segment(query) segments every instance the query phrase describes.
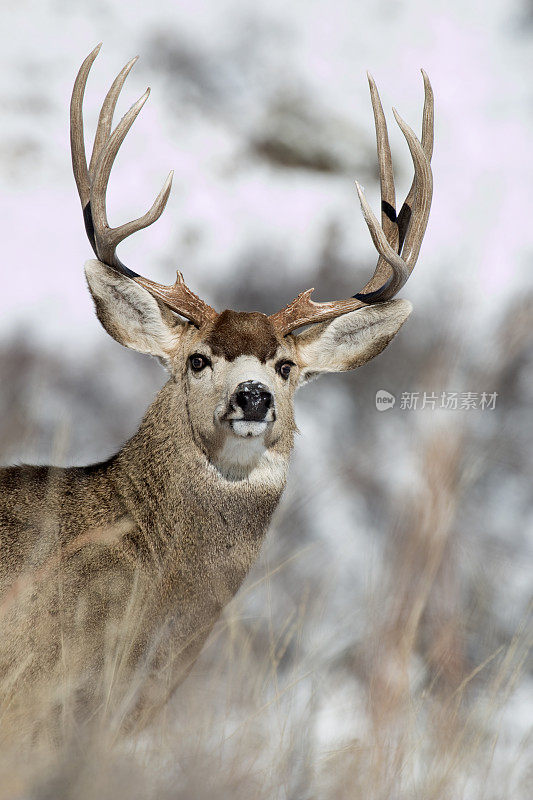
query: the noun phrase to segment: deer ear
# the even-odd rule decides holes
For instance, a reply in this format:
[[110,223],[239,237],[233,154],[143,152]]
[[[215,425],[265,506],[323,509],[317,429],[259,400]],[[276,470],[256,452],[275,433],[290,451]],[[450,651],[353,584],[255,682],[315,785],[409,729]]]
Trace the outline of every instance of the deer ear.
[[85,272],[89,288],[95,304],[97,317],[107,332],[121,344],[142,353],[147,353],[158,357],[166,361],[179,342],[180,336],[186,324],[156,301],[150,293],[133,280],[95,259],[85,263]]
[[294,335],[298,359],[302,366],[300,382],[304,383],[322,373],[344,371],[357,368],[379,354],[394,337],[411,312],[412,306],[408,301],[399,299],[362,308],[338,317],[332,321],[314,325],[300,334]]

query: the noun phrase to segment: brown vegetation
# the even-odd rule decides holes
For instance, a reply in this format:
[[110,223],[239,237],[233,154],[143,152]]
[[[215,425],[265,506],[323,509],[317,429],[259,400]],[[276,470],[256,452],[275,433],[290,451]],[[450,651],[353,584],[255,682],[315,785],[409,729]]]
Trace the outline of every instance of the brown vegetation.
[[[502,581],[511,581],[521,555],[519,535],[509,542],[510,553],[504,554],[484,518],[496,483],[522,474],[520,437],[530,435],[520,424],[530,319],[527,305],[509,310],[496,337],[506,354],[476,367],[451,357],[434,362],[435,342],[428,344],[420,373],[409,378],[412,386],[489,387],[502,393],[494,414],[447,413],[389,417],[370,411],[372,391],[378,386],[402,387],[384,356],[357,379],[359,425],[368,430],[338,448],[339,465],[330,480],[344,480],[351,496],[361,496],[365,517],[353,521],[355,548],[366,541],[358,537],[362,528],[381,530],[381,540],[359,565],[334,527],[318,535],[308,514],[328,499],[324,485],[302,499],[290,488],[261,561],[216,628],[192,673],[152,727],[137,734],[121,734],[121,711],[113,703],[113,671],[118,654],[110,654],[108,702],[83,726],[69,710],[69,676],[32,702],[32,737],[20,742],[20,731],[6,728],[11,687],[2,686],[0,778],[0,798],[268,798],[456,798],[526,798],[528,738],[522,740],[508,720],[529,680],[526,668],[530,613],[525,605],[503,619],[500,608]],[[407,446],[405,483],[382,481],[377,452],[360,446],[380,437],[378,425],[394,425]],[[42,359],[13,347],[1,360],[25,366],[18,374],[18,398],[23,407]],[[417,332],[398,340],[394,362],[412,364]],[[51,724],[59,695],[66,701],[59,731]],[[4,408],[3,427],[21,418],[12,403]],[[58,393],[64,399],[78,391],[64,375]],[[122,640],[127,643],[132,618],[125,613]],[[26,577],[37,591],[46,573]],[[297,479],[311,491],[296,457]],[[123,426],[139,411],[125,406]],[[345,561],[351,565],[352,583],[346,583]],[[29,416],[30,430],[38,431],[40,423]],[[320,407],[319,383],[312,402]],[[143,674],[131,694],[142,689]],[[396,448],[386,458],[399,458]]]

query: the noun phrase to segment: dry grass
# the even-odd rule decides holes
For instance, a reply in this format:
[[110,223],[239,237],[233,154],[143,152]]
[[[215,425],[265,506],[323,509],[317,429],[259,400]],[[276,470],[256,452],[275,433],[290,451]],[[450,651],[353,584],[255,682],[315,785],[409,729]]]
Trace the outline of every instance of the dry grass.
[[[67,675],[63,686],[53,686],[28,709],[40,736],[21,742],[17,731],[0,729],[4,745],[0,759],[0,800],[16,798],[224,798],[388,798],[526,797],[525,754],[516,753],[514,767],[507,776],[495,754],[502,731],[498,719],[522,677],[527,650],[526,619],[507,648],[497,647],[482,664],[469,663],[464,631],[468,626],[454,574],[456,547],[455,515],[462,477],[462,437],[439,432],[426,442],[421,467],[424,484],[413,496],[391,541],[384,569],[370,590],[365,615],[367,633],[357,644],[352,661],[338,671],[301,645],[316,621],[317,609],[303,590],[300,604],[278,627],[270,616],[247,619],[254,594],[268,599],[289,565],[283,562],[257,572],[224,616],[195,669],[153,727],[135,735],[123,734],[119,714],[111,701],[82,726],[69,711]],[[59,692],[65,700],[60,735],[49,723]],[[327,594],[327,586],[313,587],[316,595]]]

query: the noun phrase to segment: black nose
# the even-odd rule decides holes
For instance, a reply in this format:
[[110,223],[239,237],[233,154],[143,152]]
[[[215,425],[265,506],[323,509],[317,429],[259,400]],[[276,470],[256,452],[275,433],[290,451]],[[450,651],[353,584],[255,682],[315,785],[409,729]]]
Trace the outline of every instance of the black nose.
[[272,407],[273,401],[273,397],[268,387],[263,384],[256,381],[247,381],[239,384],[236,389],[233,396],[235,402],[243,410],[243,419],[247,421],[263,421],[268,411]]

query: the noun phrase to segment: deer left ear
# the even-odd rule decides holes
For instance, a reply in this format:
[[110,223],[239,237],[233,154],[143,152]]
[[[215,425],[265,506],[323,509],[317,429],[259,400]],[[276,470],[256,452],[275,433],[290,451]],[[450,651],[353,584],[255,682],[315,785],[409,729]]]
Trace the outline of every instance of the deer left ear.
[[302,365],[300,382],[304,383],[322,373],[344,371],[357,368],[379,354],[395,336],[412,311],[410,302],[400,299],[365,307],[338,317],[332,321],[314,325],[302,333],[293,336],[297,351],[299,361]]

